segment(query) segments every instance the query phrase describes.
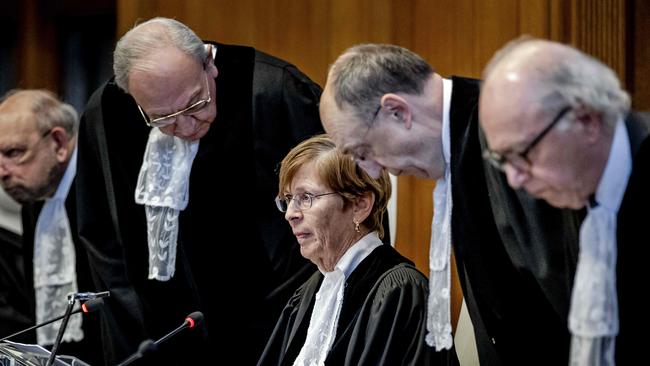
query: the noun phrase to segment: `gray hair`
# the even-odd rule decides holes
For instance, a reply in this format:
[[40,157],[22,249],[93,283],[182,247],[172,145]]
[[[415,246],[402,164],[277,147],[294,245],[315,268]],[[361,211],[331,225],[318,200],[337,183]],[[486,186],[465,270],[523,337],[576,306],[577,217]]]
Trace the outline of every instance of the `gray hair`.
[[353,107],[357,116],[362,120],[370,122],[379,104],[380,98],[387,93],[398,93],[419,94],[423,92],[425,84],[434,71],[430,65],[420,56],[409,50],[399,46],[384,44],[362,44],[351,47],[340,56],[330,68],[327,81],[332,85],[333,94],[336,104],[340,108],[347,104]]
[[[540,91],[541,102],[545,109],[556,110],[566,105],[573,106],[583,105],[589,109],[601,114],[603,120],[609,127],[613,127],[617,120],[628,112],[630,108],[630,98],[627,92],[623,90],[617,75],[612,69],[593,57],[584,53],[577,49],[568,45],[554,44],[556,52],[551,53],[552,58],[541,62],[531,64],[532,78],[535,84],[534,88]],[[502,50],[497,53],[486,67],[484,75],[486,79],[499,64],[519,54],[523,50],[545,44],[550,45],[548,41],[526,37],[509,42]],[[528,57],[540,57],[536,54]]]
[[131,72],[136,70],[141,71],[151,71],[154,67],[150,56],[153,51],[167,47],[174,47],[191,56],[201,63],[205,62],[208,54],[201,39],[188,27],[177,20],[160,17],[156,17],[138,25],[127,32],[117,43],[114,53],[114,60],[113,67],[116,84],[128,93],[128,79]]
[[43,133],[55,127],[63,127],[67,133],[74,137],[77,134],[79,123],[78,115],[75,109],[70,105],[59,100],[54,93],[44,89],[32,90],[24,90],[16,89],[8,92],[2,99],[2,104],[8,99],[25,99],[29,101],[30,111],[35,116],[37,129]]

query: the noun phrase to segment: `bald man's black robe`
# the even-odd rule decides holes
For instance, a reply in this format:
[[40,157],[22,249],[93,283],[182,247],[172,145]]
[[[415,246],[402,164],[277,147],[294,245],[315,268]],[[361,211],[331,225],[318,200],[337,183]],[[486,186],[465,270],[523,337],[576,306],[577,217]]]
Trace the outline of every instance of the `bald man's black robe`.
[[632,159],[632,169],[617,217],[617,292],[619,311],[619,333],[616,339],[616,365],[626,365],[643,364],[647,358],[647,339],[645,335],[650,327],[650,321],[646,315],[650,305],[643,293],[648,284],[648,274],[646,270],[650,256],[650,241],[648,237],[648,217],[646,213],[650,203],[650,113],[633,113],[628,115],[625,121],[629,139]]
[[508,185],[505,175],[488,164],[482,157],[482,152],[487,146],[478,122],[478,106],[479,84],[477,80],[454,77],[450,111],[451,173],[453,202],[452,223],[452,240],[462,287],[475,332],[481,365],[567,365],[570,340],[567,323],[571,292],[577,259],[579,225],[584,214],[576,211],[554,209],[544,202],[533,198],[524,191],[514,191]]
[[295,67],[283,61],[250,48],[218,44],[215,61],[219,74],[216,80],[217,117],[201,141],[191,170],[188,207],[180,214],[175,276],[167,282],[148,280],[148,248],[144,206],[134,204],[134,192],[150,129],[145,124],[132,98],[110,81],[93,95],[83,116],[80,130],[78,172],[79,233],[88,248],[94,277],[99,287],[111,291],[103,326],[107,363],[111,364],[126,358],[146,338],[158,339],[180,325],[189,313],[199,310],[206,315],[201,329],[183,332],[159,347],[158,355],[146,358],[152,364],[217,364],[225,359],[240,365],[255,364],[282,308],[295,289],[311,275],[315,267],[300,255],[298,246],[289,226],[275,206],[274,199],[277,193],[277,169],[280,161],[291,148],[307,137],[323,132],[318,113],[318,105],[321,89]]

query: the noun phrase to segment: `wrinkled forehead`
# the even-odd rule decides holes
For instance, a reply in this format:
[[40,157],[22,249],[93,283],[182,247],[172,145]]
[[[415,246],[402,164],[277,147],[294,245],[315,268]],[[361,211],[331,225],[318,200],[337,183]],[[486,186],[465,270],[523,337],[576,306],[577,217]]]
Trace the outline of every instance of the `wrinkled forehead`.
[[530,136],[540,129],[538,125],[544,123],[543,117],[547,114],[537,92],[529,86],[506,80],[500,80],[494,83],[487,83],[481,91],[479,110],[480,123],[484,131],[491,149],[499,150],[511,148],[528,140]]
[[162,115],[174,112],[177,110],[187,107],[190,102],[205,89],[206,81],[205,74],[199,72],[192,75],[187,75],[181,78],[160,78],[156,77],[142,78],[133,83],[130,93],[138,104],[148,113],[152,113],[155,115]]
[[[174,103],[176,98],[182,99],[182,92],[203,86],[204,71],[203,64],[199,63],[196,59],[173,47],[168,47],[154,52],[147,58],[139,61],[139,66],[129,73],[129,86],[130,92],[140,104],[144,102],[152,102]],[[138,99],[147,99],[142,102]]]
[[[506,70],[495,71],[485,82],[481,89],[479,105],[479,113],[481,118],[481,122],[490,123],[493,121],[503,120],[503,118],[494,118],[500,115],[509,120],[507,117],[520,117],[539,107],[544,94],[536,80],[530,78],[526,70]],[[482,118],[489,116],[493,118]]]

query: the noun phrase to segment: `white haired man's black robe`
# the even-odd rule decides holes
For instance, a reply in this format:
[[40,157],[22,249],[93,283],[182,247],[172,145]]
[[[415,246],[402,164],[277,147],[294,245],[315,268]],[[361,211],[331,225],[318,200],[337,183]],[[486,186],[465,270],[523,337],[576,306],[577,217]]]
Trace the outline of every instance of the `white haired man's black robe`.
[[319,117],[318,106],[321,88],[293,66],[252,48],[218,44],[215,62],[219,72],[216,82],[217,117],[201,142],[191,170],[188,207],[180,213],[175,276],[168,282],[148,280],[148,247],[144,205],[135,205],[134,192],[150,129],[144,122],[133,99],[110,81],[92,96],[81,121],[77,177],[79,233],[88,250],[94,278],[99,288],[111,291],[103,318],[102,330],[107,364],[115,364],[137,350],[139,343],[148,338],[158,339],[181,324],[188,314],[196,310],[204,312],[205,320],[200,328],[181,333],[159,347],[157,354],[142,360],[140,364],[214,364],[225,359],[240,365],[252,364],[257,360],[282,308],[295,289],[311,275],[315,267],[300,255],[298,246],[289,226],[273,202],[278,190],[277,166],[288,151],[304,139],[323,132]]

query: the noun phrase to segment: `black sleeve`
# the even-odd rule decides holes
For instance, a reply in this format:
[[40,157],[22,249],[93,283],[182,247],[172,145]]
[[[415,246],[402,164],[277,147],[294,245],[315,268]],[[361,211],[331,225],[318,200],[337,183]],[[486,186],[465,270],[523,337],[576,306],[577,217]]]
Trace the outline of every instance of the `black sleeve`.
[[[23,266],[23,257],[21,247],[21,236],[0,227],[0,337],[3,337],[33,325],[34,321],[29,299],[29,292]],[[19,338],[12,339],[13,341],[22,342],[33,342],[33,335],[30,334]]]
[[[514,264],[520,271],[529,272],[537,282],[540,289],[561,319],[567,319],[573,281],[578,255],[579,228],[585,212],[581,211],[554,208],[541,199],[536,199],[523,190],[514,190],[509,187],[505,174],[485,163],[484,168],[494,219],[504,246]],[[481,147],[486,149],[487,145],[483,131],[479,128],[479,139]]]
[[324,132],[320,121],[318,108],[321,88],[295,67],[271,56],[258,52],[256,58],[253,86],[253,99],[254,147],[256,183],[256,195],[260,198],[257,210],[257,218],[260,222],[261,236],[273,273],[273,291],[267,298],[267,303],[276,307],[268,311],[278,315],[286,301],[291,295],[316,269],[314,265],[301,256],[298,245],[284,216],[275,208],[274,199],[278,192],[278,179],[279,163],[293,147],[305,139]]
[[354,366],[361,365],[415,365],[432,364],[430,358],[435,356],[432,349],[425,344],[428,283],[425,277],[411,266],[399,266],[386,274],[378,285],[376,292],[364,304],[357,323],[351,337],[344,365]]
[[91,98],[81,119],[78,143],[77,190],[77,216],[79,237],[87,252],[91,274],[97,290],[110,290],[111,296],[106,299],[101,314],[101,330],[106,364],[113,364],[120,361],[133,351],[145,336],[141,331],[143,319],[139,300],[128,279],[124,259],[123,244],[119,228],[113,179],[115,174],[107,145],[105,123],[115,123],[114,119],[118,113],[123,113],[127,109],[120,105],[119,99],[114,99],[111,94],[117,92],[116,85],[109,83],[97,91]]
[[257,364],[259,366],[269,366],[280,365],[282,361],[289,343],[289,339],[293,329],[296,324],[295,322],[301,300],[302,295],[299,290],[289,301],[283,310]]

